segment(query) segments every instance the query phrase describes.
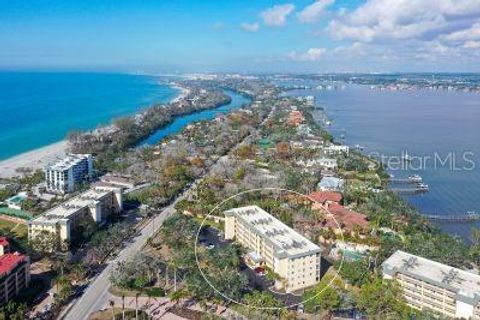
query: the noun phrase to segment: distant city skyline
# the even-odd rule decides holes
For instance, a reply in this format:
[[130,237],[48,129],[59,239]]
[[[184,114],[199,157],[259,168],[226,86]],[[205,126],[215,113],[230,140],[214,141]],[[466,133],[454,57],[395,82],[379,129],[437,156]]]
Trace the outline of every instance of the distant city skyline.
[[480,72],[480,0],[324,0],[272,1],[268,0],[250,1],[145,1],[87,1],[11,2],[3,1],[0,16],[1,70],[79,70],[158,73],[195,72],[296,72],[315,73],[338,72]]

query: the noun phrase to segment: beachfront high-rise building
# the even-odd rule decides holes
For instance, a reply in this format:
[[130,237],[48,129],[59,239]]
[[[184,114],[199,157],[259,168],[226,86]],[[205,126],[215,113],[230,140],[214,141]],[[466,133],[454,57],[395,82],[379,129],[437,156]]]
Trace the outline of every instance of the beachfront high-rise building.
[[28,232],[29,239],[33,239],[43,231],[47,231],[56,234],[60,244],[69,243],[72,239],[79,222],[89,217],[96,223],[100,224],[105,222],[108,216],[120,213],[123,205],[122,192],[122,188],[102,186],[96,186],[69,200],[58,206],[47,211],[33,220],[29,221]]
[[248,206],[229,210],[225,212],[225,239],[234,239],[239,243],[251,250],[253,250],[255,255],[262,258],[266,266],[282,278],[286,292],[290,292],[300,290],[314,285],[320,280],[321,248],[259,207],[255,206]]
[[29,256],[17,253],[8,253],[9,244],[7,239],[4,237],[0,237],[0,246],[3,250],[0,250],[0,306],[2,306],[15,296],[19,294],[20,291],[28,287],[30,280],[30,265]]
[[397,281],[402,289],[404,298],[407,304],[412,307],[420,310],[427,309],[440,313],[452,318],[460,318],[476,320],[480,320],[480,275],[475,274],[437,262],[401,251],[397,251],[382,264],[383,276],[386,279],[393,279]]
[[91,154],[70,154],[65,158],[50,165],[45,168],[46,191],[53,193],[64,194],[72,192],[78,187],[78,185],[91,179],[93,175],[93,159]]

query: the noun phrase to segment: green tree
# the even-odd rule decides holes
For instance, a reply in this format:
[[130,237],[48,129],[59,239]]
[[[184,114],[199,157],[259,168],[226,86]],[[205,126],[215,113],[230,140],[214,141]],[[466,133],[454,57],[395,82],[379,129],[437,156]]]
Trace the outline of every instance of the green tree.
[[19,303],[12,300],[10,300],[7,304],[1,307],[0,308],[0,320],[21,320],[26,319],[27,307],[25,303]]
[[58,248],[60,244],[58,239],[55,233],[50,232],[46,230],[42,230],[36,234],[30,241],[30,244],[33,250],[40,254],[45,255],[50,255]]
[[54,281],[56,286],[57,293],[57,297],[60,302],[63,302],[70,297],[73,292],[72,285],[67,276],[62,275],[57,277]]
[[316,312],[318,308],[321,310],[325,311],[329,314],[340,306],[342,301],[341,297],[339,293],[341,291],[337,284],[332,283],[333,277],[326,274],[322,279],[316,286],[313,290],[307,291],[304,296],[303,301],[305,301],[305,307],[307,311],[312,312]]
[[357,304],[360,309],[364,310],[367,314],[373,318],[377,318],[380,317],[386,319],[406,319],[409,312],[409,310],[403,303],[399,302],[402,301],[401,295],[399,289],[393,281],[384,282],[379,278],[378,278],[361,286],[361,289],[357,299]]

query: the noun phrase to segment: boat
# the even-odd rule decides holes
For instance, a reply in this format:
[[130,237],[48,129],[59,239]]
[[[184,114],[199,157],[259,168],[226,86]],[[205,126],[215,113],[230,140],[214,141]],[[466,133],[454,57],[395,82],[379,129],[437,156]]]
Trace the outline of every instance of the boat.
[[423,183],[419,183],[418,185],[418,189],[423,190],[429,190],[429,188],[428,184]]
[[413,182],[416,182],[421,183],[423,181],[421,176],[420,176],[416,174],[409,176],[408,179],[409,180]]

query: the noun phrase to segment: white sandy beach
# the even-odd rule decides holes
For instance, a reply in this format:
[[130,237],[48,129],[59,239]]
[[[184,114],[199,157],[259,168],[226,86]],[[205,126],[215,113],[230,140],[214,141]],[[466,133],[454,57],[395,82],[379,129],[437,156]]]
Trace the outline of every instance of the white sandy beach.
[[[26,152],[0,162],[0,178],[10,178],[23,175],[18,169],[28,168],[34,171],[38,169],[43,169],[46,165],[64,157],[67,152],[68,142],[65,140],[59,142]],[[180,90],[179,94],[175,98],[170,101],[172,102],[177,102],[186,97],[190,92],[190,90],[184,87],[177,85],[172,86]]]
[[173,85],[172,87],[176,89],[180,90],[180,93],[173,99],[169,102],[174,103],[178,102],[181,100],[185,98],[189,95],[190,91],[189,89],[178,85]]
[[23,175],[16,169],[23,168],[31,168],[32,170],[43,169],[47,164],[65,156],[67,150],[68,142],[64,140],[59,142],[37,149],[23,153],[8,159],[0,161],[0,178],[9,178]]

